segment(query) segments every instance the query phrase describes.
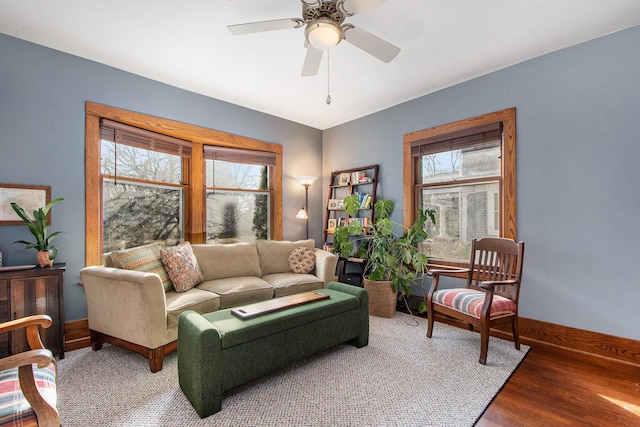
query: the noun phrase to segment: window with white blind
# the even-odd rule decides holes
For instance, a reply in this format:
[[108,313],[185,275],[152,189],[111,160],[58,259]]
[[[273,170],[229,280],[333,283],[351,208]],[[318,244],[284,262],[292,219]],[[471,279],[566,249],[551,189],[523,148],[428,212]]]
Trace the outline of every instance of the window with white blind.
[[[251,240],[265,235],[272,239],[282,239],[282,145],[276,144],[109,106],[87,102],[85,120],[85,175],[86,265],[101,265],[103,252],[153,242],[161,242],[168,245],[184,240],[194,243],[206,243],[210,234],[221,234],[221,225],[229,237],[226,241]],[[234,220],[225,221],[224,215],[233,216]],[[207,231],[212,222],[212,232]],[[234,229],[242,231],[238,236]]]
[[101,175],[103,248],[104,252],[132,247],[154,242],[158,242],[167,245],[174,245],[184,239],[185,196],[188,188],[188,178],[185,172],[190,161],[192,143],[108,120],[102,120],[100,126]]
[[273,153],[212,146],[204,146],[204,152],[206,175],[206,228],[207,242],[244,242],[270,238],[270,220],[271,205],[270,172],[275,165],[275,157]]
[[[411,176],[409,188],[405,188],[405,202],[413,209],[433,209],[436,213],[436,224],[429,223],[427,230],[429,237],[423,245],[423,250],[431,259],[455,262],[467,262],[470,254],[471,240],[488,236],[515,237],[515,110],[504,111],[430,129],[405,136],[405,176]],[[509,133],[504,137],[505,122]]]

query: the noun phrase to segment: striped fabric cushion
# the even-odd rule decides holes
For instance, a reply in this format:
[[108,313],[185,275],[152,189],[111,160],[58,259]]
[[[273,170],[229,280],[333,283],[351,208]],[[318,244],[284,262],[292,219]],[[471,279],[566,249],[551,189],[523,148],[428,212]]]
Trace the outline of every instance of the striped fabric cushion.
[[163,284],[165,291],[171,290],[173,285],[162,261],[161,254],[161,246],[155,243],[147,245],[112,252],[111,257],[115,265],[121,265],[123,269],[133,270],[158,274]]
[[[433,296],[433,302],[437,304],[451,308],[455,310],[478,318],[480,317],[485,296],[484,292],[471,289],[461,288],[463,289],[445,289],[436,291]],[[491,308],[490,318],[494,318],[515,313],[517,308],[515,303],[510,299],[496,295],[494,296]]]
[[[21,390],[18,377],[18,367],[0,372],[0,426],[18,425],[23,426],[37,425],[37,421],[35,413],[25,398]],[[51,364],[45,368],[38,368],[34,365],[34,375],[37,387],[45,400],[55,407],[57,402],[55,365]]]

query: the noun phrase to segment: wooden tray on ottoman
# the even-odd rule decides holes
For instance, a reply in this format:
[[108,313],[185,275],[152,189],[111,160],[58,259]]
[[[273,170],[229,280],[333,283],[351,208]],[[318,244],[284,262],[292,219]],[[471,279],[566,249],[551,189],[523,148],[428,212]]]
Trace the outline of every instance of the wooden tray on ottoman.
[[273,299],[265,301],[237,307],[231,310],[231,313],[242,319],[249,319],[257,316],[316,301],[329,298],[329,295],[312,291]]

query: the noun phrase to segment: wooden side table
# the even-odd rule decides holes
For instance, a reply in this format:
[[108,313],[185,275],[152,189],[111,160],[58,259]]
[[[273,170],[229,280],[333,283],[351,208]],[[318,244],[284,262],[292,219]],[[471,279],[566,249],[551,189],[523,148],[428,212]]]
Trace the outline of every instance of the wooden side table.
[[[0,322],[3,322],[36,314],[48,314],[52,319],[52,326],[41,331],[41,336],[45,346],[61,359],[64,359],[64,272],[66,268],[65,263],[59,263],[47,268],[35,267],[29,269],[15,270],[7,267],[0,269]],[[25,330],[0,334],[0,357],[18,353],[28,349]]]

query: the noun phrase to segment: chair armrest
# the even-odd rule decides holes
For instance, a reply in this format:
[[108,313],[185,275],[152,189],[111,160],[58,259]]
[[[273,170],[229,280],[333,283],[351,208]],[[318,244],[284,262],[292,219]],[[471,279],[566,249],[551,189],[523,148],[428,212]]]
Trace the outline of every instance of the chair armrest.
[[485,281],[481,282],[479,286],[484,289],[489,290],[490,290],[496,286],[503,285],[512,286],[518,283],[518,281],[514,280],[504,280],[502,281]]
[[86,292],[89,327],[91,329],[150,348],[155,348],[166,343],[162,341],[161,337],[166,337],[167,325],[166,302],[165,292],[160,278],[157,274],[99,266],[90,266],[81,270],[80,275]]
[[50,327],[52,324],[52,320],[50,316],[43,314],[38,315],[34,315],[21,318],[6,322],[0,324],[0,333],[3,333],[19,329],[26,329],[26,335],[29,346],[32,350],[41,349],[46,349],[41,339],[39,331],[39,327],[46,328]]
[[337,256],[327,251],[318,248],[314,248],[314,252],[316,256],[316,262],[315,273],[318,278],[323,281],[324,284],[323,287],[326,288],[329,282],[333,281],[335,278],[335,273],[338,260]]
[[6,322],[0,323],[0,333],[8,332],[13,330],[25,328],[32,325],[35,326],[40,326],[44,328],[47,328],[51,326],[52,320],[50,316],[43,314],[33,315],[21,318]]
[[51,351],[47,349],[38,349],[36,350],[30,350],[9,356],[0,359],[0,371],[3,371],[28,365],[35,364],[40,368],[43,368],[56,361]]
[[426,273],[430,276],[444,275],[467,274],[471,271],[469,268],[462,268],[453,267],[449,268],[428,269]]
[[42,393],[34,375],[34,363],[40,370],[53,364],[55,375],[53,382],[57,382],[57,364],[52,352],[44,347],[39,335],[39,327],[48,328],[53,323],[49,315],[34,315],[0,324],[0,331],[5,332],[22,328],[26,328],[27,338],[29,344],[33,349],[9,356],[0,359],[0,372],[18,368],[17,376],[22,393],[36,415],[38,425],[44,427],[56,427],[60,426],[59,414],[56,408],[56,397]]

